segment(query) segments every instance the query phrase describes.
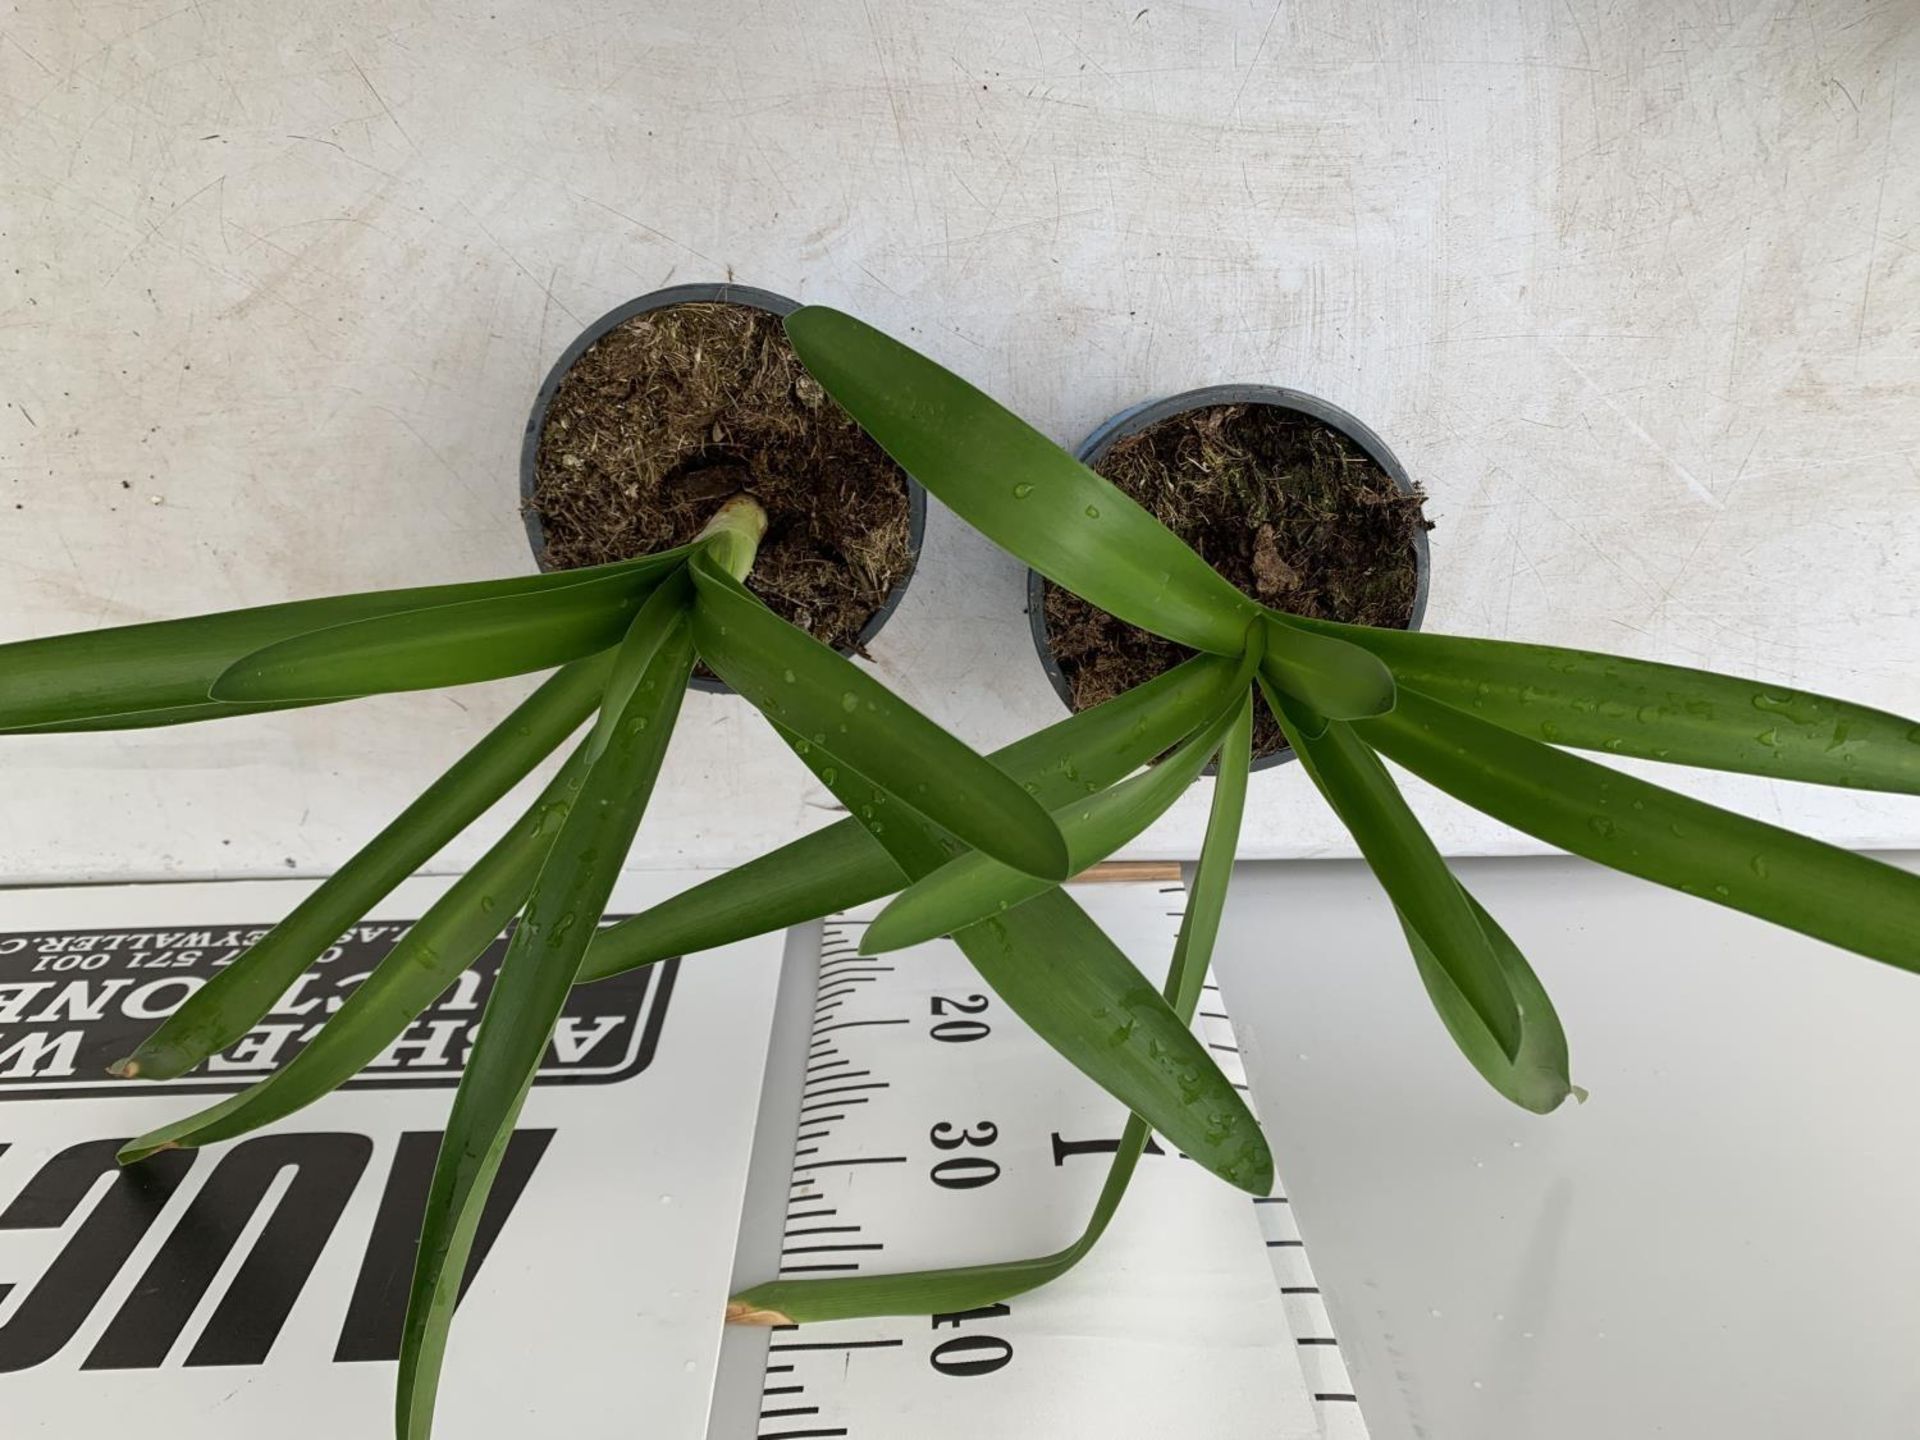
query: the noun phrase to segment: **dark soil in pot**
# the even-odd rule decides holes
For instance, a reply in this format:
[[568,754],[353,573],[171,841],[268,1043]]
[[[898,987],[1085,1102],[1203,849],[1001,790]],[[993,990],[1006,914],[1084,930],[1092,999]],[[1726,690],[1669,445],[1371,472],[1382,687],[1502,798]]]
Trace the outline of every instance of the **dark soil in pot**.
[[[1246,594],[1269,606],[1317,618],[1404,629],[1416,619],[1422,537],[1428,528],[1418,491],[1408,492],[1353,438],[1318,418],[1277,405],[1235,403],[1184,410],[1117,439],[1091,462],[1095,470],[1154,514]],[[1191,651],[1118,620],[1049,582],[1044,597],[1045,636],[1078,711],[1119,695],[1182,661]],[[1284,738],[1264,707],[1257,707],[1254,752],[1256,759],[1286,750]]]
[[559,569],[593,565],[670,548],[691,541],[727,497],[744,490],[765,508],[770,522],[748,583],[776,613],[838,650],[856,650],[863,632],[914,566],[908,478],[805,371],[774,313],[736,303],[680,303],[636,314],[601,335],[575,360],[547,404],[526,506],[544,534],[543,565]]

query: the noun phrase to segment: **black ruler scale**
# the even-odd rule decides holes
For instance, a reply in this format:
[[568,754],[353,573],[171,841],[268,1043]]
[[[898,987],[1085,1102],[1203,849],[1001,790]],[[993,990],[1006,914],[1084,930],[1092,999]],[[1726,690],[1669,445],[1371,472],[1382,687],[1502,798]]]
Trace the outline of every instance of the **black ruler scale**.
[[[772,1333],[759,1410],[758,1440],[950,1440],[993,1435],[1143,1437],[1190,1433],[1220,1440],[1365,1440],[1365,1427],[1287,1202],[1280,1194],[1252,1203],[1155,1143],[1104,1241],[1076,1271],[1050,1287],[972,1312],[779,1328]],[[975,1263],[1053,1251],[1078,1233],[1104,1177],[1125,1117],[1117,1105],[1050,1052],[988,989],[949,941],[875,958],[859,955],[858,937],[873,908],[834,918],[824,928],[785,1218],[780,1275],[791,1280]],[[1165,973],[1185,899],[1184,887],[1158,880],[1076,886],[1076,897],[1153,979]],[[1197,1025],[1231,1080],[1245,1090],[1245,1073],[1219,988],[1209,980]]]

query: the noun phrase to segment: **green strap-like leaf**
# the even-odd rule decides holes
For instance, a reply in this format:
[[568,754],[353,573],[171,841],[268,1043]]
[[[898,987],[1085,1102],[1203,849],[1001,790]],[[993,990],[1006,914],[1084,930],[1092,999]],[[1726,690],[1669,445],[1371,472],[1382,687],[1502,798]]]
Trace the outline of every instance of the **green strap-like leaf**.
[[1274,1181],[1271,1154],[1253,1116],[1208,1052],[1127,957],[1072,898],[1057,889],[1008,913],[958,932],[953,939],[1000,997],[1059,1053],[1202,1166],[1228,1183],[1256,1195],[1268,1194]]
[[[599,932],[583,966],[582,981],[599,979],[673,956],[701,951],[852,908],[899,889],[908,879],[875,839],[852,818],[836,822]],[[994,753],[990,758],[1048,808],[1107,786],[1169,748],[1219,706],[1230,692],[1235,665],[1222,657],[1193,658],[1129,692],[1070,717]]]
[[596,723],[585,746],[588,763],[596,762],[613,738],[632,695],[642,681],[671,628],[667,621],[672,614],[688,609],[692,601],[692,583],[683,566],[662,579],[644,603],[612,660]]
[[1184,1023],[1191,1024],[1209,967],[1233,871],[1244,812],[1251,761],[1253,698],[1251,689],[1244,690],[1241,706],[1221,745],[1212,806],[1179,931],[1166,990],[1168,1001]]
[[518,783],[592,713],[610,666],[607,657],[594,657],[569,666],[550,678],[264,937],[192,995],[116,1069],[116,1074],[163,1080],[183,1074],[244,1035],[265,1016],[304,970],[374,905]]
[[611,744],[586,775],[579,795],[562,824],[509,946],[453,1104],[428,1196],[401,1345],[396,1414],[398,1440],[425,1440],[431,1431],[435,1394],[457,1296],[485,1201],[520,1110],[651,794],[694,660],[686,617],[676,614],[647,674],[630,699]]
[[[1208,1170],[1233,1184],[1262,1193],[1272,1184],[1272,1160],[1255,1121],[1218,1066],[1133,963],[1063,890],[1056,889],[1003,915],[960,931],[952,938],[989,985],[1042,1040]],[[809,747],[801,757],[889,851],[911,879],[932,872],[945,851],[907,806],[863,814],[871,795],[867,778]]]
[[583,745],[554,778],[526,814],[414,924],[321,1028],[317,1036],[285,1066],[238,1094],[193,1115],[154,1130],[129,1143],[118,1155],[128,1165],[162,1149],[199,1147],[240,1136],[286,1116],[328,1094],[365,1067],[396,1038],[499,936],[507,919],[520,912],[588,769]]
[[0,728],[0,736],[73,733],[92,733],[166,727],[291,709],[310,708],[307,704],[247,704],[206,700],[200,704],[142,709],[41,724]]
[[1557,1013],[1539,979],[1510,937],[1463,886],[1462,891],[1494,950],[1521,1013],[1522,1037],[1519,1052],[1510,1060],[1458,990],[1417,928],[1399,917],[1420,976],[1440,1018],[1465,1057],[1498,1093],[1521,1107],[1540,1115],[1552,1112],[1571,1094],[1584,1100],[1586,1092],[1570,1083],[1567,1041]]
[[1401,681],[1438,701],[1521,734],[1554,744],[1685,765],[1836,786],[1920,794],[1920,722],[1815,693],[1683,667],[1543,645],[1301,622],[1370,650],[1387,662]]
[[1015,781],[824,644],[783,622],[703,553],[690,564],[698,595],[693,624],[699,653],[721,678],[767,715],[970,844],[1023,871],[1058,881],[1068,874],[1066,846],[1045,809]]
[[0,733],[24,730],[96,729],[184,723],[285,705],[211,705],[208,699],[214,682],[237,660],[292,637],[366,619],[490,598],[528,598],[613,574],[641,578],[663,566],[659,556],[589,570],[341,596],[43,638],[0,646]]
[[1201,726],[1247,686],[1242,675],[1243,657],[1197,656],[1112,699],[1071,716],[992,753],[992,760],[1050,810],[1103,789],[1138,769]]
[[1267,650],[1262,669],[1276,687],[1302,701],[1313,712],[1332,720],[1355,719],[1382,713],[1393,708],[1395,688],[1393,676],[1381,660],[1360,646],[1298,626],[1290,617],[1272,613],[1264,623]]
[[1262,676],[1261,684],[1269,705],[1306,770],[1354,838],[1368,864],[1399,911],[1417,927],[1439,962],[1508,1057],[1516,1055],[1521,1043],[1520,1014],[1501,965],[1457,882],[1382,764],[1345,722],[1329,722],[1302,712],[1299,702],[1275,691]]
[[223,701],[293,703],[460,685],[545,669],[619,644],[651,590],[677,567],[686,552],[667,552],[643,567],[573,572],[579,579],[530,594],[514,593],[362,620],[296,636],[242,657],[213,682],[212,697]]
[[1366,742],[1444,791],[1491,816],[1572,853],[1841,946],[1902,969],[1920,972],[1920,876],[1684,796],[1491,725],[1403,686],[1394,713],[1358,724]]
[[[1007,867],[976,850],[958,856],[896,896],[863,932],[862,953],[879,954],[934,939],[1013,908],[1051,888],[1049,884]],[[1144,831],[1184,793],[1210,761],[1241,707],[1237,701],[1152,768],[1092,797],[1083,797],[1052,813],[1068,847],[1072,872],[1078,874],[1103,860]],[[1252,693],[1243,683],[1242,699]]]
[[[1127,1190],[1151,1131],[1144,1121],[1130,1112],[1108,1173],[1085,1228],[1069,1246],[1049,1254],[1012,1261],[893,1274],[776,1281],[750,1288],[729,1302],[749,1312],[773,1313],[800,1324],[883,1315],[952,1313],[998,1303],[1059,1278],[1083,1259],[1101,1239]],[[1179,1019],[1190,1025],[1202,992],[1237,847],[1249,770],[1252,712],[1250,688],[1242,687],[1240,706],[1222,744],[1212,809],[1162,996]]]
[[917,352],[842,312],[808,305],[786,318],[787,332],[807,368],[899,464],[970,524],[1035,569],[1103,610],[1171,640],[1205,651],[1238,655],[1257,607],[1147,511],[993,399]]

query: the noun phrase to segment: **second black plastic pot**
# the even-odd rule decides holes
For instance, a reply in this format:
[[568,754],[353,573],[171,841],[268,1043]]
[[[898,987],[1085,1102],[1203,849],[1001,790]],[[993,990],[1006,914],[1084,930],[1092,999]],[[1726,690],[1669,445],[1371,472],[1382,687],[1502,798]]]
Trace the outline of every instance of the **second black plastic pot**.
[[[1325,400],[1286,388],[1257,385],[1219,385],[1192,390],[1130,408],[1108,419],[1083,440],[1074,453],[1081,462],[1095,469],[1114,443],[1183,412],[1227,405],[1270,405],[1303,414],[1344,434],[1372,458],[1405,496],[1415,495],[1415,488],[1404,467],[1377,434],[1351,414]],[[1051,684],[1070,712],[1074,707],[1072,689],[1052,651],[1045,616],[1046,578],[1031,569],[1028,575],[1027,611],[1036,652]],[[1430,550],[1424,530],[1417,530],[1414,541],[1416,571],[1415,592],[1406,629],[1418,630],[1425,615],[1430,580]],[[1253,770],[1274,767],[1295,758],[1289,747],[1253,761]]]

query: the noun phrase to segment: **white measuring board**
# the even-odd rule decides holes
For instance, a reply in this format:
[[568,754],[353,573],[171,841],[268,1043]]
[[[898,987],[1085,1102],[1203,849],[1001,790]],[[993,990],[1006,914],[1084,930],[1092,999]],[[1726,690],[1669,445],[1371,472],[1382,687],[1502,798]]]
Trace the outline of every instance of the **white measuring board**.
[[[306,880],[0,891],[0,1435],[75,1440],[138,1429],[152,1440],[212,1440],[269,1434],[300,1440],[388,1434],[399,1330],[427,1182],[467,1046],[504,947],[500,942],[353,1083],[250,1137],[117,1170],[112,1155],[123,1140],[243,1087],[288,1057],[450,881],[411,879],[335,945],[255,1029],[203,1071],[166,1085],[107,1079],[103,1068],[315,886]],[[783,941],[772,935],[575,989],[525,1106],[483,1222],[441,1389],[439,1434],[476,1440],[539,1435],[700,1434],[708,1409]],[[681,873],[623,875],[614,909],[644,909],[701,876]]]
[[[757,1433],[761,1440],[961,1440],[976,1437],[1205,1437],[1209,1440],[1359,1440],[1365,1433],[1336,1351],[1329,1329],[1283,1198],[1257,1204],[1155,1144],[1101,1245],[1067,1278],[977,1314],[838,1322],[778,1329],[771,1336]],[[878,1273],[1043,1254],[1071,1241],[1090,1212],[1125,1119],[1121,1107],[1057,1057],[990,993],[954,945],[942,940],[876,959],[858,955],[858,933],[875,906],[826,922],[780,1260],[782,1278]],[[1153,980],[1165,975],[1186,893],[1178,886],[1110,884],[1075,887],[1075,895]],[[1201,1022],[1232,1080],[1245,1084],[1217,988],[1207,990]]]

